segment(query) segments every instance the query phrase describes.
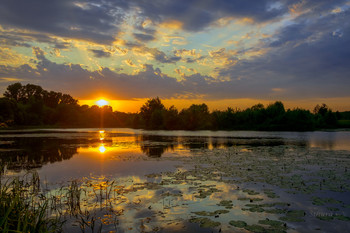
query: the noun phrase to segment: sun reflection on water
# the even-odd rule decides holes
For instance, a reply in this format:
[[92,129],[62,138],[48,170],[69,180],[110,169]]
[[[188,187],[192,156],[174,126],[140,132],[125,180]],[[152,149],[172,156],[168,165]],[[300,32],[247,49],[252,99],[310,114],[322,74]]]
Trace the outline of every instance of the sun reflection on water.
[[103,141],[105,137],[105,131],[104,130],[100,130],[99,133],[99,137],[101,141]]

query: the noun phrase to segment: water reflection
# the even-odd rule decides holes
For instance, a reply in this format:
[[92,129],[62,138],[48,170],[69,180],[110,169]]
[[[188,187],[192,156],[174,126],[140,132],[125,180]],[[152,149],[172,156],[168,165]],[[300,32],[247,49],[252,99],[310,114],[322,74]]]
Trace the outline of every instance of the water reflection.
[[65,140],[61,140],[50,138],[42,138],[40,141],[35,138],[16,138],[16,140],[10,141],[13,143],[9,144],[1,145],[0,154],[0,160],[1,164],[5,164],[8,169],[18,172],[22,170],[27,170],[35,168],[40,168],[45,164],[57,162],[71,159],[77,152],[78,145],[72,144],[66,145]]
[[348,145],[349,132],[324,132],[302,133],[270,132],[216,132],[208,131],[198,132],[176,131],[138,131],[126,130],[122,131],[108,130],[94,130],[90,129],[85,131],[76,130],[71,132],[65,131],[50,132],[46,131],[25,132],[27,131],[12,133],[0,132],[0,162],[8,167],[7,169],[15,171],[27,170],[35,168],[40,168],[46,164],[58,162],[71,159],[74,155],[81,154],[79,155],[87,154],[102,155],[110,160],[119,159],[129,156],[147,156],[150,158],[160,158],[163,154],[168,152],[179,155],[186,153],[190,153],[205,149],[223,149],[236,146],[265,147],[271,147],[285,145],[293,145],[305,148],[310,147],[320,147],[324,149],[350,149],[343,145]]

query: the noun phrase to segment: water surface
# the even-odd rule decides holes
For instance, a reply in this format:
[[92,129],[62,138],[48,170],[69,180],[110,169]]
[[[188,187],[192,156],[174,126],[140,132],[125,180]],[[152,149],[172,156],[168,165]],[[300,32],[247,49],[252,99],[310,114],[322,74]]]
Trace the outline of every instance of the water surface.
[[[35,170],[51,195],[57,194],[59,188],[76,181],[84,194],[79,214],[88,219],[87,210],[99,219],[103,232],[218,232],[257,231],[294,232],[325,232],[330,231],[341,232],[349,228],[350,204],[349,195],[350,188],[348,168],[350,168],[350,131],[326,132],[266,132],[244,131],[150,131],[127,129],[47,129],[35,130],[0,131],[0,161],[4,167],[3,178],[24,175]],[[68,232],[80,232],[77,221],[62,203],[63,212],[69,220],[64,229]],[[282,222],[283,226],[273,226],[267,219]],[[236,226],[232,221],[243,221],[247,226]],[[97,196],[98,192],[110,194],[104,198]],[[65,194],[61,190],[62,201]],[[89,233],[88,227],[84,230]]]

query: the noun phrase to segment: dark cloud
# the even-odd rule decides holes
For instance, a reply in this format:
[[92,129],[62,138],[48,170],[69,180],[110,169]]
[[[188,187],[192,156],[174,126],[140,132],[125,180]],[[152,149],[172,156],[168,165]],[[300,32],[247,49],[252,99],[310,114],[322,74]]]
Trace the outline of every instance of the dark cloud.
[[137,0],[93,0],[81,1],[59,0],[35,0],[31,1],[15,0],[2,0],[0,7],[0,24],[4,27],[22,29],[68,38],[84,40],[102,44],[111,44],[115,39],[119,31],[120,24],[124,23],[129,13],[133,13],[137,9],[137,16],[135,19],[134,29],[142,33],[134,33],[134,37],[138,40],[145,42],[154,40],[156,31],[155,26],[148,26],[144,24],[145,20],[150,19],[156,24],[167,21],[174,20],[182,22],[184,30],[193,31],[200,31],[207,27],[217,20],[226,17],[239,19],[244,18],[249,18],[258,23],[279,19],[287,13],[295,4],[299,3],[298,10],[303,10],[311,14],[323,12],[339,5],[345,0],[333,0],[307,1],[297,2],[289,0],[271,1],[273,0],[249,0],[243,1],[221,0],[207,0],[203,1],[193,0],[165,0],[159,1]]
[[140,53],[146,54],[150,54],[155,60],[161,63],[175,63],[180,60],[181,60],[181,57],[177,56],[168,56],[162,51],[156,48],[151,48],[144,46],[134,46],[133,49]]
[[18,0],[2,0],[0,7],[0,24],[5,26],[48,33],[59,36],[84,40],[91,41],[98,43],[108,44],[114,41],[114,36],[118,30],[116,23],[120,19],[121,15],[116,12],[117,8],[109,8],[108,5],[101,1],[92,1],[76,2],[68,0],[53,0],[49,1],[43,0],[26,1]]
[[90,50],[93,54],[95,57],[100,58],[107,58],[111,56],[111,53],[107,51],[102,50],[90,49]]
[[208,26],[215,21],[223,17],[245,18],[248,17],[257,22],[265,22],[280,17],[288,11],[288,6],[281,3],[277,5],[278,1],[263,0],[255,1],[251,0],[243,1],[221,0],[208,0],[204,1],[192,0],[182,0],[174,1],[170,0],[154,1],[139,0],[134,2],[142,11],[143,15],[150,18],[155,21],[160,22],[168,20],[177,20],[183,22],[183,26],[185,30],[194,31],[199,31]]
[[185,62],[188,63],[193,63],[201,60],[207,57],[205,56],[201,56],[197,58],[196,58],[191,57],[185,58]]
[[6,46],[25,47],[31,47],[31,45],[21,37],[10,35],[3,33],[4,34],[0,34],[0,42],[2,46]]
[[52,45],[56,48],[62,49],[70,47],[70,43],[54,38],[42,33],[36,33],[24,32],[14,31],[8,30],[10,31],[5,31],[1,32],[0,37],[1,44],[4,46],[14,46],[27,47],[31,47],[30,43],[35,42],[43,43],[47,43]]
[[200,1],[196,0],[182,0],[174,1],[170,0],[158,1],[134,0],[91,0],[83,1],[57,0],[35,0],[31,1],[15,0],[2,0],[0,7],[0,24],[5,27],[22,29],[51,34],[52,35],[89,41],[104,44],[111,44],[119,31],[119,25],[125,22],[127,15],[137,9],[138,13],[138,17],[133,29],[143,32],[133,35],[139,40],[148,41],[153,39],[156,31],[154,27],[148,27],[143,25],[144,19],[152,19],[153,22],[158,23],[170,20],[182,21],[184,30],[195,31],[200,31],[215,21],[223,17],[245,18],[248,17],[258,22],[262,22],[275,19],[283,15],[289,7],[282,4],[277,7],[272,7],[275,1],[267,0],[251,1],[213,0]]
[[[250,60],[241,60],[236,64],[220,70],[219,75],[231,78],[232,82],[248,83],[251,86],[257,86],[266,93],[274,87],[280,88],[286,90],[281,95],[294,98],[321,97],[342,97],[349,96],[350,88],[350,11],[348,10],[343,12],[324,16],[316,16],[305,21],[303,15],[296,19],[294,24],[281,29],[275,36],[277,39],[273,42],[266,45],[271,50],[268,53]],[[247,87],[246,90],[250,93],[251,88]]]
[[155,37],[153,35],[140,33],[134,33],[133,35],[138,41],[145,42],[151,41],[155,39]]

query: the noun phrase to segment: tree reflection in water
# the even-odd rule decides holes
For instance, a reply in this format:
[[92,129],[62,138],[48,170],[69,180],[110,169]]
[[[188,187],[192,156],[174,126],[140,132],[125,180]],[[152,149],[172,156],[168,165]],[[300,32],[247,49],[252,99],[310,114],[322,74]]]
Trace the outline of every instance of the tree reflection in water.
[[[255,146],[276,146],[287,144],[282,138],[241,138],[235,137],[181,136],[167,136],[139,134],[130,135],[111,133],[106,132],[104,130],[93,133],[89,133],[79,137],[55,137],[48,134],[42,136],[28,137],[28,135],[21,137],[15,136],[4,137],[0,138],[0,160],[1,164],[6,166],[7,169],[17,172],[24,170],[29,170],[35,168],[40,168],[44,165],[70,159],[75,155],[79,153],[79,148],[95,148],[97,153],[106,153],[122,145],[125,147],[132,147],[137,149],[142,153],[151,158],[159,158],[165,153],[184,149],[192,152],[204,149],[226,148],[234,146],[244,145]],[[303,142],[295,142],[302,146],[308,146]]]

